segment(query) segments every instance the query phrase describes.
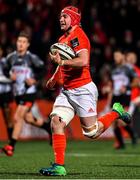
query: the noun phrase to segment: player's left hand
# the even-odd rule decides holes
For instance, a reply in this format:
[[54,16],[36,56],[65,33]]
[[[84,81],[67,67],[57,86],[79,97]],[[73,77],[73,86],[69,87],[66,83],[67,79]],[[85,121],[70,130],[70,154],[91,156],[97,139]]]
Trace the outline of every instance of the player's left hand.
[[31,86],[36,83],[36,80],[32,78],[27,78],[29,79],[25,79],[27,80],[25,81],[28,86]]

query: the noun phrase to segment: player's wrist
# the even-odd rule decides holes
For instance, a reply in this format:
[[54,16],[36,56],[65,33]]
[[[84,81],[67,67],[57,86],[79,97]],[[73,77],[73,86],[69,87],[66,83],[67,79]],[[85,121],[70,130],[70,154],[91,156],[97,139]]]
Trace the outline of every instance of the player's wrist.
[[61,60],[59,64],[59,66],[64,66],[65,60]]

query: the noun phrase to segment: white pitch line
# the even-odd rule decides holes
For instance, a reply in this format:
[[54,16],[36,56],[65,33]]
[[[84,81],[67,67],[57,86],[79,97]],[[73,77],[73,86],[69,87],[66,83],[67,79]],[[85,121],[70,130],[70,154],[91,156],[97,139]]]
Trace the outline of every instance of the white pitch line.
[[134,154],[96,154],[92,153],[94,154],[84,153],[66,153],[67,156],[80,157],[98,157],[96,156],[101,157],[110,157],[115,156],[128,157],[134,157],[138,155]]

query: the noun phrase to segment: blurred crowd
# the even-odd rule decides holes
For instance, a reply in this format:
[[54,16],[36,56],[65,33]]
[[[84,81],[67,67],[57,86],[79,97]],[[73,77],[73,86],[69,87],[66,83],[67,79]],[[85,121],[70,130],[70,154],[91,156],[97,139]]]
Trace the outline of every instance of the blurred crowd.
[[58,38],[60,34],[59,21],[59,13],[62,8],[67,5],[71,4],[77,6],[81,9],[82,15],[82,21],[81,23],[83,28],[89,37],[91,42],[91,71],[94,81],[98,84],[100,80],[100,75],[99,71],[107,67],[112,66],[113,62],[113,52],[116,47],[120,47],[127,51],[135,51],[135,52],[139,58],[140,52],[140,35],[139,33],[140,29],[138,26],[138,20],[140,16],[140,0],[112,0],[114,1],[106,0],[99,1],[97,0],[58,0],[14,0],[16,1],[8,0],[0,0],[0,47],[4,57],[15,49],[16,38],[21,30],[23,30],[29,33],[31,37],[31,43],[30,50],[40,56],[44,61],[46,65],[46,77],[50,77],[51,71],[53,65],[50,63],[48,55],[50,45],[57,41],[57,36]]

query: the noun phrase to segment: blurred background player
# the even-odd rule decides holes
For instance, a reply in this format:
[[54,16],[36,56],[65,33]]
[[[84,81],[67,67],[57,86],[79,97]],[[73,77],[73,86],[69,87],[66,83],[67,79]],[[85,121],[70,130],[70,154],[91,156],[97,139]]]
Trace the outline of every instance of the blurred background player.
[[[37,87],[36,89],[38,79],[40,76],[44,71],[44,65],[43,61],[39,59],[38,55],[33,54],[29,51],[28,50],[30,43],[30,39],[29,35],[25,32],[21,32],[18,37],[17,40],[16,47],[17,45],[17,50],[11,53],[6,57],[6,61],[4,69],[6,75],[12,80],[13,84],[13,90],[15,98],[17,105],[17,107],[14,118],[14,123],[12,137],[10,140],[9,144],[3,147],[2,149],[8,156],[12,156],[14,152],[15,145],[19,137],[20,133],[22,129],[23,121],[27,119],[28,121],[28,115],[26,118],[27,112],[28,114],[36,98]],[[35,121],[35,125],[37,125],[36,120]],[[43,123],[42,126],[44,128]],[[48,132],[48,127],[47,130]]]
[[[122,51],[121,49],[116,49],[118,50],[115,50],[113,55],[115,64],[115,66],[111,73],[112,87],[112,91],[110,91],[108,98],[108,103],[110,107],[112,106],[114,102],[119,102],[126,108],[124,109],[128,109],[130,102],[131,91],[131,87],[136,86],[137,86],[138,80],[137,76],[134,70],[127,64],[126,65],[125,55]],[[121,149],[125,148],[125,145],[121,129],[122,126],[128,133],[129,134],[132,141],[132,145],[136,143],[136,139],[135,134],[132,127],[129,125],[119,120],[118,120],[113,123],[114,131],[115,136],[117,141],[115,144],[115,148],[117,149]]]
[[12,109],[11,106],[10,106],[13,101],[12,85],[11,80],[6,77],[3,72],[3,67],[5,62],[5,58],[3,56],[3,51],[1,47],[0,48],[0,107],[2,111],[2,114],[4,118],[7,130],[9,140],[10,139],[11,139],[12,132],[13,128]]
[[50,54],[51,60],[59,65],[56,71],[52,77],[47,83],[47,87],[53,88],[53,87],[60,72],[62,78],[63,86],[62,90],[57,97],[55,102],[53,108],[51,115],[52,139],[53,148],[54,152],[55,162],[51,167],[47,168],[42,168],[39,172],[43,175],[47,176],[66,175],[66,170],[64,167],[66,144],[65,128],[70,122],[73,118],[76,113],[79,116],[83,133],[86,137],[94,139],[101,135],[111,124],[114,121],[118,118],[122,118],[125,122],[130,122],[130,116],[125,112],[123,108],[118,102],[113,105],[113,111],[101,117],[97,121],[97,110],[96,110],[98,95],[98,91],[96,87],[91,78],[89,69],[90,59],[90,43],[88,38],[82,29],[80,25],[81,18],[81,14],[77,7],[69,6],[64,8],[61,12],[60,19],[60,26],[62,31],[64,31],[64,35],[59,38],[59,42],[65,43],[71,47],[76,53],[76,57],[70,60],[62,60],[58,52],[54,55]]
[[52,143],[52,134],[50,126],[50,119],[49,117],[45,117],[43,116],[37,103],[38,102],[34,102],[34,103],[30,111],[26,114],[25,119],[26,122],[40,128],[44,129],[49,135],[49,142],[51,146]]
[[[140,87],[134,87],[132,89],[131,96],[131,100],[128,111],[133,117],[136,108],[140,103]],[[137,56],[135,52],[127,52],[126,55],[126,62],[131,65],[137,75],[140,80],[140,69],[137,65]]]

